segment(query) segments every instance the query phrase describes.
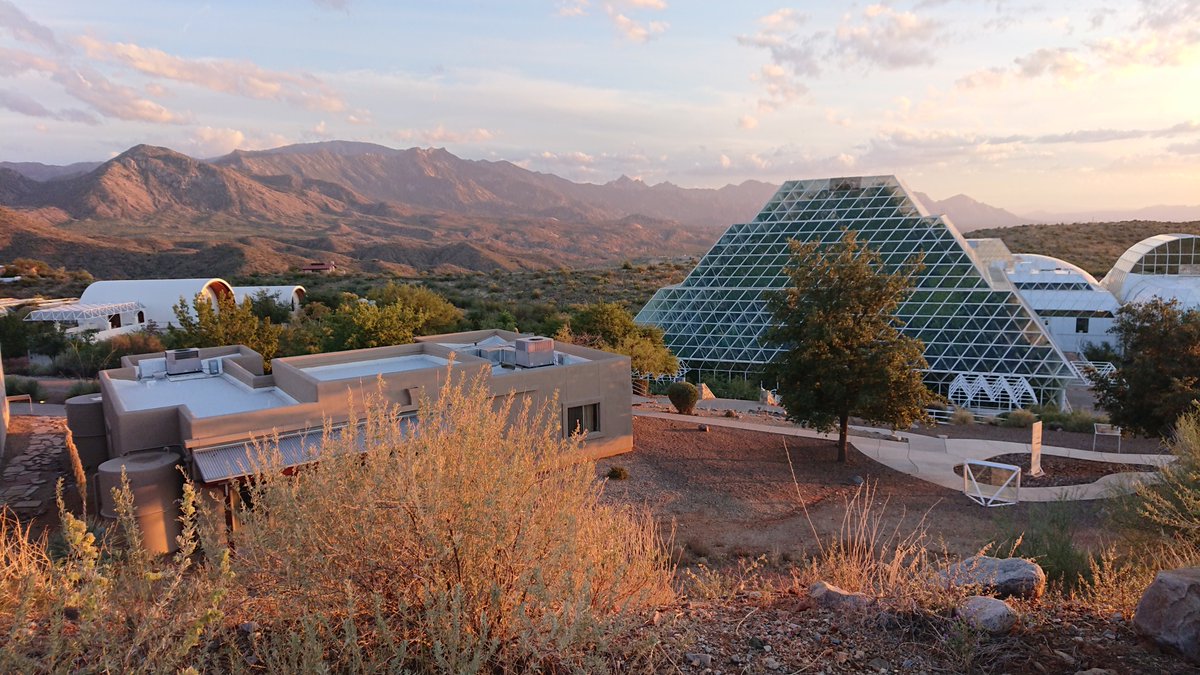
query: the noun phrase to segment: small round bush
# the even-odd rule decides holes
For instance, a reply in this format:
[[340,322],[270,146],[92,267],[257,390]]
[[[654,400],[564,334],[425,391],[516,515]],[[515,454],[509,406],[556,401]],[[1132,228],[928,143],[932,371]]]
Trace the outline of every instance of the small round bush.
[[699,401],[700,395],[698,388],[693,384],[689,382],[676,382],[671,384],[667,391],[667,395],[671,403],[680,414],[692,414],[696,403]]
[[606,474],[610,480],[626,480],[629,476],[628,470],[622,466],[612,466]]
[[974,424],[974,414],[969,410],[960,408],[956,410],[950,415],[949,420],[951,424],[963,426]]
[[1004,420],[1003,426],[1013,428],[1029,428],[1038,419],[1037,415],[1028,410],[1018,409],[1010,412]]

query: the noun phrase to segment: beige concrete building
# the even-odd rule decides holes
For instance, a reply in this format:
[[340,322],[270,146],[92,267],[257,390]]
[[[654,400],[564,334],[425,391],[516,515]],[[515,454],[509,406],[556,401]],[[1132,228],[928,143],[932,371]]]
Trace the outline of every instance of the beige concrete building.
[[528,397],[535,406],[556,397],[563,430],[586,430],[585,451],[591,458],[631,451],[630,361],[624,356],[496,329],[419,338],[417,343],[359,350],[274,359],[271,374],[264,374],[262,356],[241,345],[124,357],[121,368],[100,372],[101,400],[110,458],[167,447],[178,448],[191,475],[202,485],[217,486],[250,474],[255,440],[279,435],[279,453],[289,467],[311,461],[327,421],[341,434],[369,396],[378,393],[410,415],[407,422],[414,425],[421,396],[436,398],[449,376],[484,377],[496,397]]

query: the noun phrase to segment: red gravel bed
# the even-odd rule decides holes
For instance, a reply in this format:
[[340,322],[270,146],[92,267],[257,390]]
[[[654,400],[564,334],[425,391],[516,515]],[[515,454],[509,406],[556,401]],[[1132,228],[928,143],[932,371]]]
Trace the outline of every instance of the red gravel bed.
[[[1041,462],[1044,476],[1035,477],[1028,475],[1030,455],[1025,453],[1012,453],[989,458],[987,461],[1015,465],[1022,468],[1021,487],[1053,487],[1090,484],[1104,476],[1118,473],[1154,471],[1158,468],[1149,465],[1100,462],[1042,454]],[[955,473],[961,476],[963,472],[962,465],[956,465]]]

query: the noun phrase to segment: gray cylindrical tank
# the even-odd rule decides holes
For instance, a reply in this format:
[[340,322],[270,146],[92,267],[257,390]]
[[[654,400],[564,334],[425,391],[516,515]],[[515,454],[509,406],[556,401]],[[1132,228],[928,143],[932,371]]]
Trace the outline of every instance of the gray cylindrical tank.
[[106,431],[101,394],[87,394],[68,399],[65,404],[67,423],[79,453],[81,462],[88,474],[94,471],[109,457]]
[[138,452],[105,461],[99,467],[96,479],[99,492],[101,517],[116,519],[117,515],[112,489],[121,487],[121,472],[124,467],[133,497],[134,514],[138,522],[146,551],[153,554],[170,554],[178,548],[176,538],[181,531],[179,501],[182,496],[183,477],[178,468],[180,457],[176,452],[162,450]]

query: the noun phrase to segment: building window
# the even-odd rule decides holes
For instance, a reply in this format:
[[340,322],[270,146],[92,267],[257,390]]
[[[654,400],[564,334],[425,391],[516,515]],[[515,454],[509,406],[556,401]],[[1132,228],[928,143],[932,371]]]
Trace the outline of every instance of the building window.
[[145,316],[144,311],[138,310],[136,317],[136,321],[139,325],[145,323]]
[[593,433],[600,432],[599,403],[593,403],[577,406],[567,407],[566,426],[567,435],[573,435],[585,432]]
[[1089,333],[1089,319],[1086,317],[1080,317],[1076,319],[1075,333]]

